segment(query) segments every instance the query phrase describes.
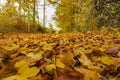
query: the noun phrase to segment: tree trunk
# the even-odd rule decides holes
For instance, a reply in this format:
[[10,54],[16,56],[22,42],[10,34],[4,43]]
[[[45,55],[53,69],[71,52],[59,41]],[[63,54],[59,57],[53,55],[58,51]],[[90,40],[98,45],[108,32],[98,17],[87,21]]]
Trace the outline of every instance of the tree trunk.
[[46,3],[45,0],[44,0],[43,11],[43,27],[45,27],[45,13],[46,15],[45,11],[46,7],[45,9],[46,4],[44,3]]
[[34,0],[33,5],[33,26],[35,29],[35,17],[36,9],[35,11],[36,7],[36,3],[35,5],[36,1]]

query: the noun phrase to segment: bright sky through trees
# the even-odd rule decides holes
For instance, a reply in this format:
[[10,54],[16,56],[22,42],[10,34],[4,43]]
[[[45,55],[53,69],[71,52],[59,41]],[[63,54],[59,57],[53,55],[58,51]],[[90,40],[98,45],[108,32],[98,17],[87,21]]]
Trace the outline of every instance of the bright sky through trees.
[[[54,6],[47,3],[46,2],[46,7],[45,12],[46,10],[45,14],[46,12],[45,16],[46,14],[45,18],[46,17],[45,19],[46,25],[44,26],[49,27],[49,23],[51,23],[55,29],[55,26],[56,28],[55,21],[52,20],[52,18],[55,12],[55,7]],[[38,13],[39,11],[39,20],[42,24],[43,20],[43,8],[44,0],[39,0],[38,4],[39,6]],[[4,5],[6,1],[7,0],[0,0],[0,7]]]
[[[46,16],[46,25],[48,28],[49,24],[50,22],[53,26],[54,27],[55,27],[55,23],[52,19],[53,16],[55,12],[55,7],[54,6],[47,3],[46,4],[46,11],[45,9],[46,13],[45,16],[46,14],[45,18]],[[44,0],[40,0],[39,3],[39,12],[40,22],[44,21],[43,20],[43,8]]]
[[0,0],[0,7],[3,6],[6,1],[7,0]]

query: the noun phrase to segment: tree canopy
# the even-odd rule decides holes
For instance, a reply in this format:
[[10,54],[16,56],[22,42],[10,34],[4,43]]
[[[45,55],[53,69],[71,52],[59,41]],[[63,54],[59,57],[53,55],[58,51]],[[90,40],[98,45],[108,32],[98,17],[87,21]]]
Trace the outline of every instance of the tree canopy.
[[55,14],[54,20],[56,20],[57,24],[58,27],[62,28],[62,31],[65,32],[83,31],[85,31],[89,29],[94,29],[99,28],[104,26],[107,27],[120,27],[120,1],[118,0],[67,0],[69,1],[63,0],[57,0],[60,2],[56,3],[58,2],[55,3],[51,1],[53,0],[51,0],[50,3],[55,4],[57,5],[56,10],[56,16]]
[[57,27],[61,29],[61,32],[83,32],[89,30],[91,30],[103,27],[120,27],[120,1],[118,0],[44,0],[44,2],[43,9],[40,10],[44,10],[43,17],[43,23],[41,22],[39,22],[38,9],[41,5],[37,5],[40,0],[6,0],[6,4],[0,9],[0,32],[49,32],[49,29],[51,29],[50,32],[50,34],[52,29],[52,32],[55,32],[53,28],[53,26],[49,25],[52,27],[46,28],[45,24],[46,24],[45,20],[46,16],[45,11],[46,6],[53,5],[56,9],[55,16],[54,14],[53,20],[55,20],[56,26]]

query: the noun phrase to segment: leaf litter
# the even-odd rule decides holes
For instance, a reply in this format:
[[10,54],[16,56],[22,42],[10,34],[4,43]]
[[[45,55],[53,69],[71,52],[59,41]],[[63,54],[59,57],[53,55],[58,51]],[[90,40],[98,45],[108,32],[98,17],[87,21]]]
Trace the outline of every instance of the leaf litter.
[[[2,34],[0,38],[0,80],[119,80],[120,78],[120,32],[115,33],[117,32],[108,33],[101,31],[89,31],[86,33],[73,33],[53,34],[27,34],[23,33],[11,34]],[[114,38],[114,34],[116,34],[116,38]]]

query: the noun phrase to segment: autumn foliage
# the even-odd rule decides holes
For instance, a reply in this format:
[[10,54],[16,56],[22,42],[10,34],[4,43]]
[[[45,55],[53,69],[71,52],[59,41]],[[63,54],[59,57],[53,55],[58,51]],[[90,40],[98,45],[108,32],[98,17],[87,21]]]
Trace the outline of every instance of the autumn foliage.
[[23,34],[16,33],[18,34],[0,34],[0,80],[119,80],[120,74],[120,33],[117,29],[110,32],[112,33],[102,30],[96,30],[94,31],[89,31],[85,33],[72,33],[56,34],[27,34],[21,33]]

